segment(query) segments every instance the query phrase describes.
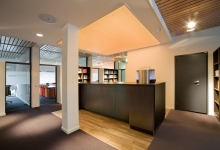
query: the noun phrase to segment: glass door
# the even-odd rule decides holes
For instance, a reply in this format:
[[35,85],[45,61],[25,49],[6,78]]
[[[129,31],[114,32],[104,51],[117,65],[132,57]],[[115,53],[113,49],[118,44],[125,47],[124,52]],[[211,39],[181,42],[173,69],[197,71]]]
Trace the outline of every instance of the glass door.
[[30,107],[30,65],[28,64],[9,63],[8,63],[6,63],[6,113],[17,110]]

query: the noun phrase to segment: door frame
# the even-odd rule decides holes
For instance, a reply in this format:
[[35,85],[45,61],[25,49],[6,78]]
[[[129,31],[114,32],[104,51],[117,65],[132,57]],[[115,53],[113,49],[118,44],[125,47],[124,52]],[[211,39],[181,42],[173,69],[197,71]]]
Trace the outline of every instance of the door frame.
[[[176,79],[176,75],[175,77],[176,73],[176,68],[175,70],[176,66],[175,68],[176,64],[176,57],[182,56],[193,55],[199,54],[203,54],[205,53],[206,55],[206,98],[205,96],[206,102],[206,113],[203,114],[208,114],[208,93],[209,95],[208,90],[208,52],[206,51],[204,52],[202,52],[187,54],[183,54],[174,56],[174,108],[176,111],[176,94],[175,90],[176,82],[175,83]],[[200,112],[195,112],[198,113]]]
[[[5,88],[6,86],[6,70],[7,72],[6,65],[7,63],[11,64],[15,64],[28,65],[30,66],[30,91],[29,95],[30,103],[29,107],[31,108],[32,104],[31,93],[32,89],[31,84],[32,86],[31,80],[32,82],[31,78],[32,74],[31,69],[31,63],[27,63],[17,62],[12,62],[6,61],[5,64]],[[5,112],[7,115],[6,108],[6,91],[4,95],[5,95]]]
[[[40,66],[54,66],[55,68],[55,79],[56,85],[55,96],[56,94],[55,102],[58,103],[57,100],[57,65],[50,65],[44,64],[40,64]],[[40,71],[40,67],[39,66],[39,71]],[[39,73],[39,78],[40,76],[40,72]],[[40,84],[40,83],[39,82],[39,84]],[[39,98],[39,100],[40,100],[40,99]]]

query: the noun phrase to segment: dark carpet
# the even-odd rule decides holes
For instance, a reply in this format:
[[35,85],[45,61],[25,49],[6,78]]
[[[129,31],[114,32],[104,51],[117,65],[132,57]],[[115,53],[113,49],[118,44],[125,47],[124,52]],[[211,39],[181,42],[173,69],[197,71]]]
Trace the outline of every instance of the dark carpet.
[[172,109],[166,118],[157,132],[151,144],[148,149],[149,150],[219,150],[220,148],[220,122],[218,122],[217,118],[213,116],[183,111],[173,110]]
[[13,96],[6,96],[6,103],[8,101],[12,101],[12,103],[8,102],[6,105],[6,113],[8,113],[12,111],[18,110],[21,109],[27,108],[31,107],[18,98]]
[[30,108],[17,111],[11,113],[6,116],[0,118],[0,149],[3,150],[114,150],[116,149],[105,143],[86,133],[81,130],[79,130],[68,135],[64,133],[61,129],[61,119],[51,113],[51,112],[61,110],[61,104],[51,104],[49,105],[44,105],[38,108],[32,109]]
[[56,104],[56,102],[55,98],[48,98],[41,96],[40,97],[40,105],[51,104]]

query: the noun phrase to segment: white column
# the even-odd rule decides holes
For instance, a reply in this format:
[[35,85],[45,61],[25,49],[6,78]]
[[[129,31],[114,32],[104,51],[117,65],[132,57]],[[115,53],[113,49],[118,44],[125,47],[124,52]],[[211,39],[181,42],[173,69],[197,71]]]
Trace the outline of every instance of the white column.
[[62,66],[57,66],[57,81],[56,85],[57,95],[57,102],[61,104],[62,104]]
[[5,116],[5,63],[4,61],[0,61],[0,117],[3,116]]
[[79,129],[79,115],[78,94],[78,44],[78,28],[70,24],[66,24],[63,29],[62,42],[62,128],[61,128],[65,133],[69,134]]
[[31,63],[31,70],[32,68],[31,73],[32,77],[31,78],[31,106],[32,108],[39,107],[40,105],[39,88],[40,80],[39,82],[40,78],[39,80],[40,72],[40,51],[39,53],[40,49],[39,48],[34,46],[33,48],[32,46],[31,58],[32,62]]

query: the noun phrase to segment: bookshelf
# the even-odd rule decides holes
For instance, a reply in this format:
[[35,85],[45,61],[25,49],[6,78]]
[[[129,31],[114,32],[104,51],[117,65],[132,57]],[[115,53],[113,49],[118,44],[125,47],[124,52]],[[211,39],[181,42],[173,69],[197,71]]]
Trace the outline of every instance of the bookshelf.
[[79,67],[78,70],[78,82],[81,83],[85,83],[90,82],[90,67]]
[[99,82],[118,82],[118,75],[119,71],[116,69],[108,69],[103,68],[99,69]]
[[218,49],[213,52],[213,73],[214,89],[214,113],[215,115],[218,119],[220,121],[219,115],[220,117],[219,102],[220,102],[219,95],[219,75],[220,63],[219,65],[220,57],[220,46]]

